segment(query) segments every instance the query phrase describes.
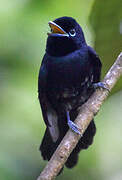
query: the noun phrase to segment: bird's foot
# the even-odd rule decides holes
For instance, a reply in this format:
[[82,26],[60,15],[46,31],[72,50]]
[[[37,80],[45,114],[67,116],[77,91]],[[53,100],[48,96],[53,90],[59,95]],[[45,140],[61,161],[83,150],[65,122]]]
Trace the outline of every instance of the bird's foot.
[[94,89],[100,88],[101,89],[107,89],[105,90],[110,91],[108,87],[107,87],[105,83],[101,82],[97,82],[99,83],[94,83],[93,86]]
[[74,131],[76,133],[80,135],[81,135],[80,130],[79,132],[80,129],[75,123],[70,120],[70,117],[69,112],[68,110],[67,115],[68,125],[70,129]]

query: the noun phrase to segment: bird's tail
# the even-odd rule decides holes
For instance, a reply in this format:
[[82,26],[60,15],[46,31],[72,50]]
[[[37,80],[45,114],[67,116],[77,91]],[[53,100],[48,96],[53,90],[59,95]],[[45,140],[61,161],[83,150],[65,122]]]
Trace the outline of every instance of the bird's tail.
[[47,127],[46,130],[41,144],[40,147],[41,154],[44,160],[48,160],[49,162],[50,159],[57,147],[56,143],[53,142],[51,136],[50,137],[50,133]]
[[[49,161],[55,151],[61,140],[62,139],[59,140],[55,143],[53,142],[49,131],[47,127],[41,144],[40,147],[41,154],[44,160],[48,160]],[[63,170],[63,166],[62,168],[58,174],[59,175]]]
[[58,125],[60,129],[59,130],[59,136],[56,142],[53,142],[53,140],[50,134],[50,132],[47,126],[42,142],[40,146],[40,148],[41,154],[44,160],[48,160],[49,161],[51,157],[60,143],[66,133],[68,129],[67,121],[66,117],[63,116],[62,118],[62,116],[58,118],[58,123],[59,123]]
[[[80,151],[81,150],[86,149],[92,144],[94,136],[96,132],[96,127],[94,121],[92,120],[88,127],[83,135],[83,136],[79,141],[75,148],[70,155],[65,164],[66,166],[66,167],[70,168],[74,167],[77,163],[78,159],[78,155]],[[49,161],[56,149],[60,142],[63,137],[55,143],[53,142],[49,132],[48,127],[45,132],[45,134],[43,138],[42,142],[40,146],[40,150],[43,158],[44,160],[48,160]]]

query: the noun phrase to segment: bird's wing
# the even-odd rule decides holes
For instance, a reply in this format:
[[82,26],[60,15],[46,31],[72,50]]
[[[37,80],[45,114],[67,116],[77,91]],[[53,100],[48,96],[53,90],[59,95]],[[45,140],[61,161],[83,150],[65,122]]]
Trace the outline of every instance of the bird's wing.
[[93,67],[94,81],[95,82],[99,82],[100,80],[101,71],[102,65],[100,60],[99,57],[94,50],[94,49],[89,46],[88,45],[88,49],[89,57],[91,60]]
[[47,127],[48,128],[53,141],[54,142],[56,142],[59,136],[58,121],[57,113],[56,112],[51,105],[48,99],[46,94],[47,82],[47,74],[48,74],[45,64],[45,56],[44,58],[39,72],[38,83],[38,96],[40,104],[42,111],[43,118]]

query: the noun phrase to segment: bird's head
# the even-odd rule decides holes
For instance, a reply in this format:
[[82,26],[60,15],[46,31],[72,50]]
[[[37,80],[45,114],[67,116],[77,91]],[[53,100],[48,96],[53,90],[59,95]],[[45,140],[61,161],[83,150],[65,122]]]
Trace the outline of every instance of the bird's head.
[[50,20],[49,25],[51,29],[51,31],[52,32],[48,33],[47,45],[46,49],[47,53],[53,56],[62,56],[67,55],[67,54],[79,49],[86,44],[84,36],[82,29],[78,23],[77,24],[76,20],[70,17],[62,17],[60,18],[53,20],[55,21],[51,21]]

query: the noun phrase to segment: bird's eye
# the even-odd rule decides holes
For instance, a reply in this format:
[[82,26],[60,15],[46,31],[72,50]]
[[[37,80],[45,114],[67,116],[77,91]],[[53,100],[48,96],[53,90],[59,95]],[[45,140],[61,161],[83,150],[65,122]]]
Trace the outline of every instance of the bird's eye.
[[76,34],[76,33],[75,29],[71,29],[69,33],[71,36],[75,36]]

